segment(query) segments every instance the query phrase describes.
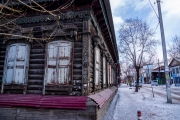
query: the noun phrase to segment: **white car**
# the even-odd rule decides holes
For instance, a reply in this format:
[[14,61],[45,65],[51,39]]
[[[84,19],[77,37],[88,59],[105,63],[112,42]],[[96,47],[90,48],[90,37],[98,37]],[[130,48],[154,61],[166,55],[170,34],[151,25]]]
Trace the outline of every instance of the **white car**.
[[[140,82],[139,81],[138,87],[142,87],[142,83]],[[136,82],[135,83],[134,81],[133,86],[136,87]]]
[[152,80],[151,84],[152,86],[155,85],[153,86],[158,86],[158,81],[156,80]]

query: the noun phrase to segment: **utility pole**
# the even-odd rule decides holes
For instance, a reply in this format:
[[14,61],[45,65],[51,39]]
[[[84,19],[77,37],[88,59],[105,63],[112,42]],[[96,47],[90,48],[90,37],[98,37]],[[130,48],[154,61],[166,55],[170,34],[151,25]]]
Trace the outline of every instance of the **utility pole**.
[[171,93],[170,82],[169,71],[167,57],[166,46],[164,32],[163,24],[161,11],[161,7],[160,3],[161,1],[160,0],[156,0],[157,2],[158,11],[159,15],[160,28],[161,34],[162,45],[163,53],[165,72],[166,87],[167,99],[167,103],[172,103]]

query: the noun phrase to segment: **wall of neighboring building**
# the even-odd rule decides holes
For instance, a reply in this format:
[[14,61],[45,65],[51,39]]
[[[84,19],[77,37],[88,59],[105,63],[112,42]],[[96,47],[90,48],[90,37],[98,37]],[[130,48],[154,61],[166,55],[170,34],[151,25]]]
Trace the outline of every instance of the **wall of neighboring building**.
[[180,84],[180,66],[178,65],[174,66],[171,67],[170,65],[170,72],[171,80],[171,84],[174,84],[179,86]]

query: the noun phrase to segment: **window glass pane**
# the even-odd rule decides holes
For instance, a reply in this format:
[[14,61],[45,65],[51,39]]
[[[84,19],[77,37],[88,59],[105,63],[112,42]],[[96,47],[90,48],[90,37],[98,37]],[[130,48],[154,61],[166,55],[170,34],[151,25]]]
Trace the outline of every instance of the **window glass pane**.
[[177,67],[176,69],[176,73],[178,74],[179,73],[179,69]]
[[175,74],[175,69],[172,69],[173,74]]

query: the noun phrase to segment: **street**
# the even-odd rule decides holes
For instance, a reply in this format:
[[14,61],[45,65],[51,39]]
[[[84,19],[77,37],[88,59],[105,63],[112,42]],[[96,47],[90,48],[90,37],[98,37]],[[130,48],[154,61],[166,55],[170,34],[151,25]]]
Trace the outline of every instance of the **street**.
[[153,86],[154,96],[155,97],[153,97],[151,85],[149,84],[143,84],[142,88],[140,88],[139,92],[135,92],[134,93],[135,89],[134,87],[130,87],[125,84],[123,84],[119,87],[118,91],[111,104],[106,115],[103,120],[137,120],[137,111],[141,111],[142,113],[142,119],[145,120],[179,120],[180,118],[180,113],[179,115],[180,109],[180,87],[171,86],[172,94],[172,100],[173,104],[171,104],[167,103],[166,93],[166,89],[165,85],[161,86]]

